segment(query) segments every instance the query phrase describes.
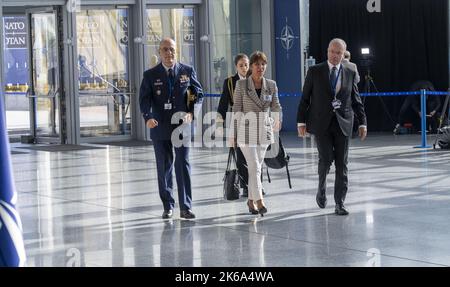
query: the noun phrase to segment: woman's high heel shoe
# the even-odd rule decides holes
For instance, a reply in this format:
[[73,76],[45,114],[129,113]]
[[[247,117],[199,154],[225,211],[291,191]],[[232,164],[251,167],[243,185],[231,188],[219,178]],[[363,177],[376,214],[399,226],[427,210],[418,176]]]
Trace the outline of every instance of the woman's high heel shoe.
[[260,216],[264,216],[265,213],[267,213],[267,209],[264,205],[262,208],[258,209],[258,213],[262,215]]
[[265,213],[267,213],[267,209],[263,203],[262,204],[262,200],[260,200],[256,201],[256,202],[258,210],[258,213],[262,215],[260,216],[264,216]]
[[255,208],[254,204],[252,200],[248,200],[247,202],[248,208],[249,206],[249,211],[250,213],[255,215],[259,213],[260,212],[256,209]]

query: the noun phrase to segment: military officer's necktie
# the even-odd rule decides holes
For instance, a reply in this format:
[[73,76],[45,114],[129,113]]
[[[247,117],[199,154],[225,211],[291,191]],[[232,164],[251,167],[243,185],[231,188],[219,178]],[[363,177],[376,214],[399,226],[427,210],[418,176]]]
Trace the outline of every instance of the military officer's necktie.
[[169,95],[170,93],[171,97],[173,92],[175,79],[173,69],[169,69],[168,71],[169,87]]

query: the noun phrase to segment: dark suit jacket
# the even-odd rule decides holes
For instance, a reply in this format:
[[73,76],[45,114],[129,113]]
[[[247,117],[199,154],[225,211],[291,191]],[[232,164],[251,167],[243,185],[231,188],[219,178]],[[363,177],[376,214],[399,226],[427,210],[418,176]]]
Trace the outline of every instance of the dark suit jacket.
[[307,131],[312,134],[318,135],[325,134],[335,113],[342,132],[346,136],[350,136],[352,133],[354,113],[355,112],[360,125],[367,125],[364,109],[355,81],[356,73],[347,66],[342,64],[341,87],[337,97],[342,103],[341,108],[334,112],[331,103],[334,98],[332,92],[329,80],[329,68],[326,61],[309,68],[303,89],[303,94],[298,108],[297,123],[306,123]]
[[[179,63],[175,64],[175,81],[173,94],[171,99],[169,93],[169,81],[167,73],[163,65],[161,63],[154,67],[144,72],[144,76],[141,84],[139,97],[140,107],[145,122],[152,118],[158,121],[158,126],[151,130],[151,138],[154,140],[170,140],[173,131],[179,124],[171,124],[172,115],[178,112],[189,112],[193,113],[193,107],[188,108],[186,92],[189,86],[196,90],[195,91],[200,100],[203,94],[201,85],[197,79],[195,70],[190,66]],[[170,101],[172,104],[172,110],[165,110],[163,105]]]
[[[429,113],[433,111],[438,111],[438,110],[441,106],[441,101],[439,96],[435,96],[430,95],[426,96],[426,103],[427,113]],[[421,80],[416,82],[410,87],[411,92],[412,91],[419,91],[423,89],[424,89],[428,91],[434,91],[435,89],[432,83],[428,81],[424,80]],[[407,98],[407,100],[409,99],[412,103],[411,105],[412,109],[416,112],[416,116],[420,111],[421,113],[421,101],[420,96],[411,96]]]
[[[234,90],[236,86],[236,82],[240,79],[238,74],[237,72],[234,76],[226,78],[224,81],[223,85],[222,94],[219,103],[218,110],[218,112],[221,116],[225,123],[226,120],[226,114],[228,110],[229,106],[233,106],[233,96]],[[232,82],[232,86],[233,90],[230,91],[228,83],[228,81],[231,77]]]
[[348,61],[344,61],[343,59],[342,63],[343,65],[347,65],[351,70],[355,71],[356,75],[355,80],[357,85],[358,83],[359,85],[360,80],[360,76],[358,71],[357,66],[355,63]]

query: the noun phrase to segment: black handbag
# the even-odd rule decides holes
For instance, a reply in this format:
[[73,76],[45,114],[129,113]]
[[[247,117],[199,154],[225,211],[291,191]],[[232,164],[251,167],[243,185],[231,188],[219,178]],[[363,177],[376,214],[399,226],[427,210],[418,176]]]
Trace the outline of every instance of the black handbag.
[[235,200],[239,199],[239,177],[237,169],[231,169],[231,164],[233,160],[235,164],[236,167],[236,160],[234,150],[233,148],[230,148],[227,165],[223,181],[224,181],[223,189],[224,197],[227,200]]
[[[274,143],[268,147],[267,151],[266,156],[264,159],[264,163],[266,164],[267,168],[267,175],[269,183],[271,182],[270,176],[269,173],[269,167],[275,169],[280,169],[286,167],[287,176],[290,189],[292,189],[292,186],[290,177],[289,166],[288,168],[290,158],[286,151],[285,150],[282,144],[281,137],[279,137],[279,141]],[[278,143],[278,148],[275,147]],[[276,156],[275,152],[277,152]]]

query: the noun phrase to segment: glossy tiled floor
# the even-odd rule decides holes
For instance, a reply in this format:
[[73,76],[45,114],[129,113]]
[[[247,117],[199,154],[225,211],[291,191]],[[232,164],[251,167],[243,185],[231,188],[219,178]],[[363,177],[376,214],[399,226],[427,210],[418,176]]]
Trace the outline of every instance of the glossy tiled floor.
[[[19,195],[18,207],[23,223],[28,266],[363,266],[370,265],[393,266],[450,266],[450,152],[413,149],[420,141],[420,136],[371,135],[363,144],[357,139],[352,141],[349,166],[350,186],[346,204],[351,214],[346,217],[335,217],[332,190],[334,175],[329,176],[329,206],[322,211],[314,203],[317,181],[317,153],[310,140],[302,140],[286,134],[283,138],[291,159],[290,169],[294,188],[289,190],[285,170],[271,170],[272,183],[263,182],[267,193],[266,201],[269,212],[264,218],[247,214],[244,198],[230,203],[222,199],[222,180],[226,157],[226,149],[193,149],[191,154],[194,206],[197,219],[193,221],[180,220],[178,208],[172,221],[160,220],[162,209],[158,194],[153,150],[152,146],[127,148],[111,146],[103,149],[62,152],[31,151],[12,155],[17,190]],[[24,152],[13,144],[13,150]]]

